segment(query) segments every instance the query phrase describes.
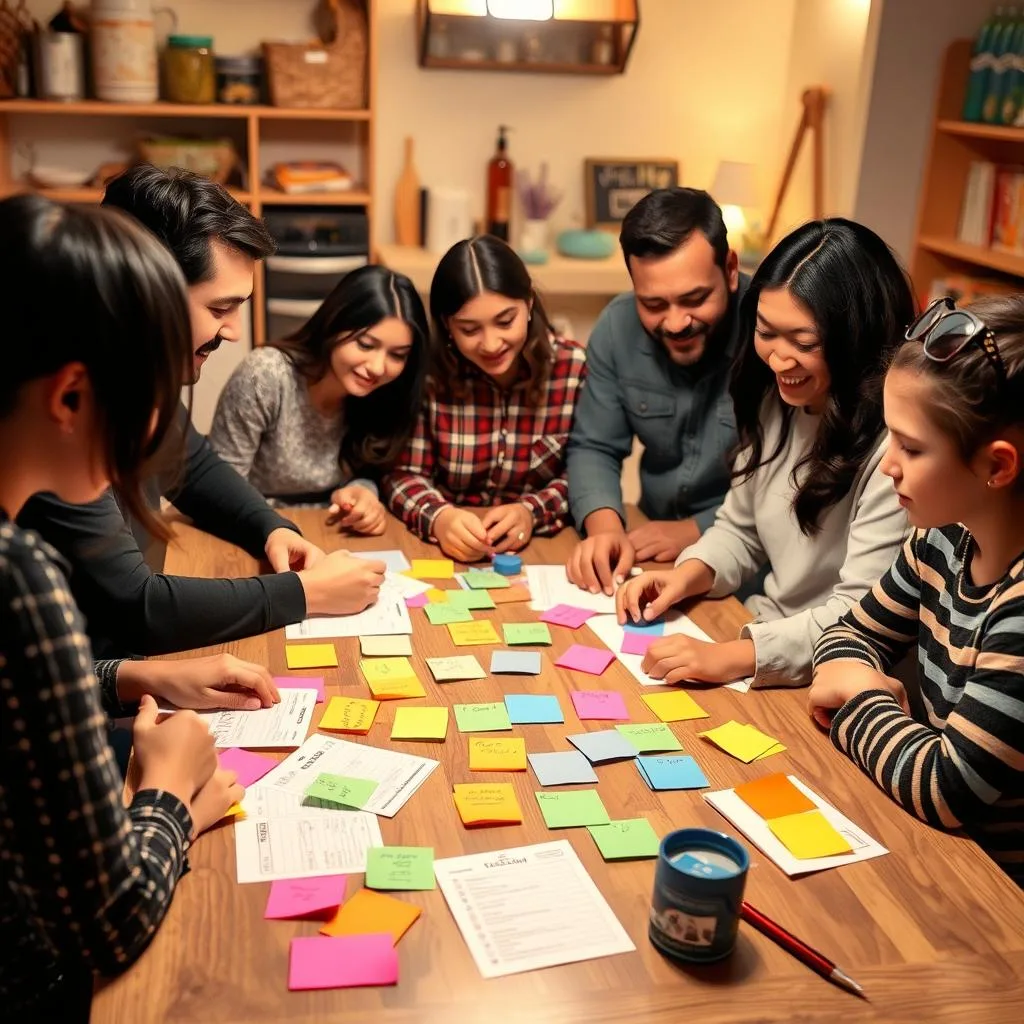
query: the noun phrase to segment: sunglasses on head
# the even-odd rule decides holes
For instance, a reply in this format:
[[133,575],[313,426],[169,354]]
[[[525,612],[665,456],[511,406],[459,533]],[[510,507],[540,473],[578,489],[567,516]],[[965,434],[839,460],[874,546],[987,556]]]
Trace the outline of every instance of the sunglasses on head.
[[936,300],[906,329],[905,338],[909,341],[922,341],[925,355],[933,361],[942,364],[949,362],[973,343],[979,346],[995,372],[1001,387],[1006,384],[1006,370],[993,334],[979,318],[969,311],[957,308],[951,298],[943,297]]

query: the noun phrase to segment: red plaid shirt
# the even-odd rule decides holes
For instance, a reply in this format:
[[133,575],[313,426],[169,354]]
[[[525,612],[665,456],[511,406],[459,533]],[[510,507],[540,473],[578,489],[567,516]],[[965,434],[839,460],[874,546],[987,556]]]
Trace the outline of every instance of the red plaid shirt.
[[383,480],[383,498],[389,509],[424,540],[430,540],[433,520],[448,505],[485,507],[520,502],[531,511],[536,535],[553,534],[565,526],[568,518],[568,491],[565,473],[565,452],[577,396],[585,375],[585,351],[577,343],[555,338],[550,371],[542,399],[537,407],[527,403],[528,380],[521,380],[505,392],[477,367],[467,366],[468,396],[458,400],[429,398],[409,444],[393,471]]

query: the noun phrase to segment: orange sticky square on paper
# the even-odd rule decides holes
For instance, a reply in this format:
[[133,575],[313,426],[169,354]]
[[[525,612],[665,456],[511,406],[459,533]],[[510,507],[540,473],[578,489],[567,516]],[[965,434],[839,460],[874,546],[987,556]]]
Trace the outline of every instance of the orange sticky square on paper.
[[531,600],[532,596],[529,590],[525,585],[517,584],[504,589],[499,589],[488,591],[492,599],[496,605],[527,602]]
[[386,932],[392,934],[395,945],[421,914],[421,910],[417,907],[387,895],[362,888],[341,906],[335,915],[320,928],[320,934],[331,936],[370,934]]
[[816,805],[790,781],[786,774],[776,773],[735,787],[735,794],[764,819],[768,820],[815,809]]
[[453,794],[455,805],[464,824],[468,827],[515,824],[522,823],[522,812],[513,787],[510,783],[496,784],[455,784]]

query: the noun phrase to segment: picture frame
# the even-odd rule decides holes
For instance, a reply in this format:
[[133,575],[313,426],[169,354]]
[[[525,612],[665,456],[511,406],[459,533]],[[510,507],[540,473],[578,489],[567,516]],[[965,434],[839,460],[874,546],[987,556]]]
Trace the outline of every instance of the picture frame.
[[584,162],[584,183],[586,226],[590,228],[617,230],[623,218],[636,202],[655,189],[676,187],[679,182],[680,169],[678,160],[665,158],[586,158]]

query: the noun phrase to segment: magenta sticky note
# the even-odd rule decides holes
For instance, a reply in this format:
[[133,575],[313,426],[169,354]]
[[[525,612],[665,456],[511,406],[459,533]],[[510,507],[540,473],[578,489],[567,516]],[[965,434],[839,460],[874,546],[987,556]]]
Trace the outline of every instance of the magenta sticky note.
[[406,607],[413,608],[420,608],[425,607],[428,603],[428,599],[425,592],[405,599]]
[[541,621],[576,629],[582,626],[595,612],[565,604],[559,604],[543,612],[539,617]]
[[555,664],[560,667],[584,672],[595,675],[602,674],[614,658],[614,654],[606,649],[594,648],[578,644],[574,644],[558,658]]
[[570,693],[578,718],[582,720],[613,720],[628,721],[629,717],[622,695],[613,691],[581,691]]
[[273,681],[278,688],[317,689],[317,703],[325,702],[324,677],[274,677]]
[[330,919],[345,900],[347,879],[344,874],[303,879],[281,880],[272,882],[269,896],[264,915],[265,919]]
[[650,645],[656,641],[662,639],[660,636],[637,633],[625,633],[623,641],[620,649],[622,653],[638,655],[645,655]]
[[248,787],[260,779],[279,763],[277,759],[261,755],[239,748],[224,749],[218,753],[219,768],[235,771],[238,777],[237,782],[244,787]]
[[362,986],[393,985],[398,982],[398,956],[390,932],[358,935],[331,937],[317,936],[292,938],[290,946],[289,976],[288,985],[289,991],[341,988]]

